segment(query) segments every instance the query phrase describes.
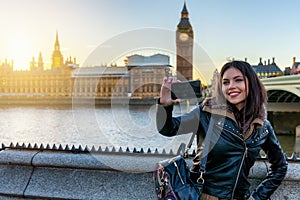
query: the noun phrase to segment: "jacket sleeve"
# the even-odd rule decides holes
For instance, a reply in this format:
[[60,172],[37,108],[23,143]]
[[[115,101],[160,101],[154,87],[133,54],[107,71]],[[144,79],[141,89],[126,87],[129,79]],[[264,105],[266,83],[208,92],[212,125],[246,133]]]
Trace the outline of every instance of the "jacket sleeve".
[[270,123],[266,120],[265,119],[264,132],[265,130],[268,134],[266,142],[262,145],[262,149],[264,150],[267,155],[270,165],[270,170],[267,175],[264,179],[257,187],[254,191],[253,190],[252,197],[256,200],[267,199],[271,198],[270,197],[279,186],[286,175],[287,169],[288,164],[286,160],[286,156],[283,152],[274,132],[274,131]]
[[157,129],[159,133],[165,136],[172,136],[194,132],[197,132],[199,127],[200,122],[199,124],[200,111],[199,106],[188,113],[183,114],[185,115],[174,117],[172,116],[173,106],[165,107],[159,104],[157,104],[156,117],[156,123]]

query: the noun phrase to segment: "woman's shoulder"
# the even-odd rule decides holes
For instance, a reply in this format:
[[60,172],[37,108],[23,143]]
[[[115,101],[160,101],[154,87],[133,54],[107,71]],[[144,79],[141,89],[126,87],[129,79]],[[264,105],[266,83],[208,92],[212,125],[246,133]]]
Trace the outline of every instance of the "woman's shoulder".
[[272,127],[271,123],[268,119],[264,119],[263,122],[263,127],[267,128]]
[[202,102],[202,104],[201,102],[202,107],[211,109],[212,108],[218,105],[218,104],[215,98],[211,97],[206,97]]
[[274,131],[273,127],[271,123],[268,119],[264,119],[263,124],[264,133],[265,132],[270,133],[274,133]]
[[215,97],[207,97],[209,98],[205,98],[202,103],[202,107],[203,111],[204,111],[215,114],[219,114],[224,115],[228,109],[229,108],[225,103],[221,103],[217,101]]
[[207,106],[211,106],[216,104],[216,99],[213,97],[206,97],[202,102],[203,105]]

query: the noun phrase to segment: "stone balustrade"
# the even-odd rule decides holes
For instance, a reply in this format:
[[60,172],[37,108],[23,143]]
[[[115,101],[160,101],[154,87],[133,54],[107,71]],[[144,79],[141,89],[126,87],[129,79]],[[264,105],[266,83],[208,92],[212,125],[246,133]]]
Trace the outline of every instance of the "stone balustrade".
[[[133,150],[117,151],[113,148],[112,150],[106,149],[102,150],[75,148],[67,148],[31,147],[24,148],[16,144],[16,147],[2,147],[0,154],[0,199],[87,199],[106,200],[110,199],[119,200],[137,200],[141,199],[145,200],[155,200],[154,186],[152,178],[152,172],[156,162],[175,156],[171,153],[152,151],[148,150],[147,152]],[[300,187],[300,161],[295,155],[289,158],[289,166],[287,175],[281,186],[272,196],[272,200],[293,199],[299,199]],[[257,161],[251,171],[250,178],[253,187],[265,176],[269,166],[264,158]],[[188,159],[188,163],[191,164],[191,159]]]

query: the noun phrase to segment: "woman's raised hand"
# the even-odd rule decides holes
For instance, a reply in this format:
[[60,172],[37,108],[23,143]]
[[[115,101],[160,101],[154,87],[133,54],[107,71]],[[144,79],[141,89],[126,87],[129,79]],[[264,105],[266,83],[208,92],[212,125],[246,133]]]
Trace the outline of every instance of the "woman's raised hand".
[[176,99],[174,101],[171,96],[171,85],[174,83],[179,82],[176,77],[165,77],[162,84],[160,94],[160,104],[164,106],[169,106],[171,105],[180,103],[180,99]]

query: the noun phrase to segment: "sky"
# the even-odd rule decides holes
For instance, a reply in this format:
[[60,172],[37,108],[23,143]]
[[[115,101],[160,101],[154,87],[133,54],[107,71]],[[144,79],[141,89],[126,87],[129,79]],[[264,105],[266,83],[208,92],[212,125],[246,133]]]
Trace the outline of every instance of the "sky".
[[[41,0],[0,0],[0,63],[6,59],[13,60],[16,69],[28,68],[32,57],[37,58],[41,51],[46,66],[50,64],[51,55],[54,48],[55,36],[58,31],[61,50],[64,58],[75,57],[80,66],[108,64],[114,62],[122,66],[125,56],[133,54],[138,51],[142,54],[148,55],[159,51],[170,53],[172,65],[175,61],[174,56],[175,32],[185,0]],[[193,27],[195,46],[202,51],[211,62],[210,66],[211,70],[218,69],[229,59],[246,60],[253,65],[258,64],[260,57],[264,62],[274,57],[277,65],[282,69],[291,66],[293,57],[300,58],[300,26],[299,13],[300,1],[296,0],[253,0],[249,1],[243,0],[186,0],[186,5],[189,12],[190,22]],[[96,50],[99,57],[91,63],[86,62]],[[153,33],[160,34],[161,37],[153,37]],[[152,34],[144,34],[146,29]],[[165,42],[169,42],[167,46],[161,45]],[[194,55],[194,60],[198,59],[198,55]]]

